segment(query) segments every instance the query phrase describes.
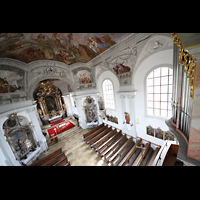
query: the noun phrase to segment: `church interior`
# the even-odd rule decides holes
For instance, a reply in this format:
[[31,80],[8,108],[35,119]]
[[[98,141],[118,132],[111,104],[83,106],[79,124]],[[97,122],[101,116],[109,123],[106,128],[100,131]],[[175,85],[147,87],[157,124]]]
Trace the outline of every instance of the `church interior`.
[[200,33],[0,33],[0,166],[200,166]]

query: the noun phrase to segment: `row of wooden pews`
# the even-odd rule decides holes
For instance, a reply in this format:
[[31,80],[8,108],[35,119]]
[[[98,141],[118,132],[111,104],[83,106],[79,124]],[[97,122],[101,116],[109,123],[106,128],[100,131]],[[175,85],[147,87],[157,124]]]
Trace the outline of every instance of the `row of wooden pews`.
[[66,155],[62,152],[62,148],[59,148],[59,149],[46,156],[43,158],[42,158],[30,165],[28,166],[71,166],[69,161],[68,160]]
[[98,155],[102,157],[103,160],[112,166],[151,166],[160,148],[159,146],[155,149],[150,146],[152,146],[150,142],[142,141],[141,137],[136,139],[124,133],[120,130],[112,127],[113,126],[107,127],[109,126],[103,123],[102,124],[83,135],[84,140]]

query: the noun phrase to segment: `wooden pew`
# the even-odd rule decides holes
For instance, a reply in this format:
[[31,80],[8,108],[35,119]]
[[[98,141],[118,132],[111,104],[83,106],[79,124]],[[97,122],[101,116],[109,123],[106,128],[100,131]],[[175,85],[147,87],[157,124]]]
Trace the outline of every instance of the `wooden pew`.
[[112,156],[109,160],[110,164],[113,165],[113,161],[114,163],[125,149],[133,140],[132,136],[131,138],[130,138],[118,149],[116,153],[115,152],[113,156],[112,154]]
[[112,164],[114,166],[118,166],[118,165],[126,155],[127,155],[130,150],[135,144],[134,140],[133,142],[132,140],[127,147],[125,149],[120,155]]
[[141,143],[142,139],[139,139],[131,149],[128,153],[118,165],[119,166],[125,165],[129,160],[136,150],[137,149],[136,145],[137,146]]
[[62,153],[57,156],[53,158],[41,165],[42,166],[51,166],[58,162],[59,161],[66,157],[64,153]]
[[108,126],[107,124],[106,126],[104,126],[99,129],[91,134],[85,138],[86,143],[89,143],[89,140],[94,137],[98,134],[109,127]]
[[141,166],[146,166],[146,165],[148,161],[152,155],[153,154],[153,150],[152,147],[150,147],[146,155],[142,161],[140,165]]
[[56,157],[57,156],[62,153],[60,147],[59,149],[46,156],[43,158],[42,158],[39,160],[35,162],[28,166],[40,166],[52,158]]
[[109,163],[110,166],[111,164],[109,161],[109,160],[121,147],[122,146],[125,144],[128,139],[127,138],[126,136],[125,138],[116,145],[113,149],[108,152],[108,153],[104,158],[105,162]]
[[123,142],[125,138],[126,140],[126,135],[124,135],[119,139],[107,149],[101,154],[102,157],[102,154],[105,160],[106,160],[107,157],[112,153],[116,146],[117,147],[121,142]]
[[59,161],[52,166],[62,166],[67,165],[65,166],[70,166],[70,162],[68,161],[67,157],[65,157]]
[[141,163],[147,152],[150,147],[150,143],[146,143],[145,148],[144,146],[144,150],[143,148],[141,152],[132,165],[133,166],[139,166]]
[[107,126],[107,129],[102,132],[101,133],[97,135],[89,141],[90,146],[91,145],[100,138],[104,136],[105,134],[111,130],[112,130],[112,127],[108,128]]
[[64,165],[62,166],[71,166],[70,162],[69,162]]
[[129,160],[126,164],[125,166],[132,166],[133,163],[136,159],[140,153],[141,152],[141,148],[136,148],[136,150]]
[[122,135],[121,131],[119,132],[115,131],[117,130],[112,130],[114,131],[114,135],[113,135],[107,140],[100,145],[95,151],[97,151],[97,155],[98,153],[101,157],[102,152],[103,152],[111,145],[117,140],[117,138],[121,137]]
[[116,129],[112,130],[112,127],[110,127],[110,128],[106,130],[108,130],[111,128],[110,132],[109,132],[104,136],[91,145],[91,147],[95,149],[99,146],[106,140],[110,137],[111,137],[111,136],[115,131],[116,133]]
[[88,132],[84,134],[83,135],[84,138],[88,137],[88,136],[105,125],[104,124],[103,122],[102,124],[96,127]]
[[157,154],[160,149],[161,148],[157,147],[154,152],[150,159],[146,165],[147,166],[152,166],[152,165]]

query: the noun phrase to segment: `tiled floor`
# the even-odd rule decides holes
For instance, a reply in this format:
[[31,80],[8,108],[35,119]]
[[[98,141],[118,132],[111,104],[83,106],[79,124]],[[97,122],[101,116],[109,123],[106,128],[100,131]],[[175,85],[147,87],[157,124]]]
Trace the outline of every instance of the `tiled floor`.
[[[70,129],[59,135],[58,139],[61,138],[58,143],[53,145],[49,145],[49,149],[47,152],[43,152],[40,157],[44,157],[44,156],[49,154],[61,147],[70,162],[71,166],[108,166],[108,164],[102,160],[100,156],[99,156],[84,142],[83,138],[83,134],[84,134],[89,131],[86,129],[82,129],[75,126],[76,127]],[[69,120],[72,122],[75,124],[74,120]]]

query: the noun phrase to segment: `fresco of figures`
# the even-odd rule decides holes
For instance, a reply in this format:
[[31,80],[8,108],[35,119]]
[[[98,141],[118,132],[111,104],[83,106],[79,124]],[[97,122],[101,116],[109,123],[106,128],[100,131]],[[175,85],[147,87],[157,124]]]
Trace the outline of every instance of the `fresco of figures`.
[[130,67],[123,65],[124,63],[125,62],[119,63],[116,62],[115,64],[115,68],[112,69],[115,71],[116,75],[125,73],[130,71]]
[[55,60],[63,62],[69,65],[78,62],[83,62],[85,63],[97,56],[120,40],[129,35],[129,33],[0,33],[0,57],[5,57],[17,59],[26,63],[37,60],[44,60],[46,59],[51,60]]
[[13,67],[8,66],[4,66],[0,65],[0,93],[11,93],[20,91],[24,89],[24,81],[23,76],[24,78],[24,71]]

